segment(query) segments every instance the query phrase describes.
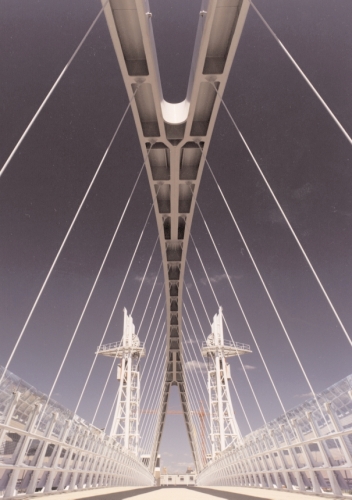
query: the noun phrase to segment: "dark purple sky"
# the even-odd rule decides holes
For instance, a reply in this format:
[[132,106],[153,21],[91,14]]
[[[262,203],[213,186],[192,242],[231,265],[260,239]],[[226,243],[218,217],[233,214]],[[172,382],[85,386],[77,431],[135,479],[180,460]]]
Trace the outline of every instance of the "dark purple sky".
[[[0,364],[5,364],[48,269],[127,104],[126,93],[105,21],[102,16],[0,181],[0,339]],[[352,332],[351,296],[352,266],[351,146],[255,14],[250,10],[224,98],[301,240],[348,331]],[[226,113],[220,109],[208,157],[274,299],[316,391],[320,391],[350,373],[352,351],[247,152]],[[9,369],[43,391],[48,392],[135,179],[143,161],[132,117],[128,115],[69,239]],[[99,0],[2,0],[0,7],[0,100],[1,166],[100,9]],[[352,133],[351,95],[352,7],[350,0],[281,0],[257,0],[256,4],[348,132]],[[301,402],[309,391],[232,222],[207,170],[205,170],[198,199],[286,406],[290,408]],[[113,249],[55,391],[55,398],[67,407],[74,407],[152,201],[144,173]],[[184,100],[200,6],[200,1],[151,0],[150,4],[165,100],[173,102]],[[201,220],[196,213],[192,231],[206,264],[236,340],[253,344]],[[131,308],[157,233],[153,215],[106,340],[117,340],[121,328],[123,307]],[[169,416],[162,444],[165,462],[181,472],[190,459],[181,417]],[[244,361],[254,369],[248,371],[268,421],[281,412],[255,349]],[[100,360],[79,414],[90,420],[109,367],[105,358]],[[254,428],[262,423],[237,360],[231,361],[232,373]],[[201,288],[210,316],[217,310],[194,251],[190,243],[189,260]],[[133,316],[138,326],[151,286],[146,284]],[[103,427],[117,383],[112,381],[98,424]],[[234,405],[242,432],[248,430],[235,398]],[[151,277],[159,267],[159,248],[151,265]],[[156,301],[156,293],[146,316],[148,326]],[[199,316],[207,332],[206,318],[199,307]],[[170,407],[179,408],[178,398],[173,395]],[[190,291],[199,306],[193,287]]]

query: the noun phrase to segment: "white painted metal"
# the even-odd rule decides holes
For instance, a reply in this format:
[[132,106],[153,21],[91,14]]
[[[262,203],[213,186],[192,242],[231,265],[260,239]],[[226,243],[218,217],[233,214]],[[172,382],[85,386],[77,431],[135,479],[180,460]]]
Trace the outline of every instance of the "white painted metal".
[[[259,429],[244,437],[240,445],[229,448],[217,456],[198,475],[197,484],[203,486],[247,486],[278,489],[285,491],[310,492],[315,494],[345,498],[344,494],[349,494],[352,488],[352,411],[351,388],[352,376],[348,377],[319,394],[319,407],[315,399],[307,401]],[[324,411],[324,419],[321,414],[320,405]]]
[[[143,154],[146,159],[146,168],[153,197],[162,253],[165,282],[167,313],[167,359],[161,415],[158,424],[157,438],[152,451],[150,466],[152,471],[161,439],[171,385],[178,385],[188,435],[197,471],[201,466],[200,456],[191,422],[189,404],[185,386],[182,345],[182,294],[187,248],[196,199],[205,160],[198,145],[207,153],[219,106],[213,82],[221,96],[224,91],[250,3],[249,0],[203,0],[199,20],[187,93],[185,101],[175,104],[167,103],[163,98],[152,27],[150,7],[146,0],[109,0],[104,10],[109,30],[119,63],[129,99],[133,98],[134,92],[138,89],[131,105]],[[151,144],[152,149],[146,157]]]
[[251,352],[248,345],[224,341],[223,330],[223,320],[222,309],[220,306],[219,313],[214,316],[210,334],[207,339],[202,345],[202,355],[207,359],[208,377],[209,408],[210,414],[212,459],[218,456],[226,449],[231,446],[240,446],[242,442],[242,438],[235,417],[228,385],[228,381],[231,377],[230,372],[230,368],[226,361],[226,357],[239,356],[246,353]]
[[[88,424],[50,399],[50,406],[56,410],[48,409],[38,422],[43,402],[47,400],[46,396],[37,392],[18,378],[7,372],[0,390],[0,497],[11,498],[18,495],[32,495],[37,492],[54,493],[69,490],[85,489],[108,486],[153,486],[154,477],[140,460],[131,452],[123,449],[109,436],[102,430]],[[21,392],[12,392],[14,387],[19,388]]]
[[124,320],[123,335],[120,343],[109,344],[100,346],[97,353],[122,360],[117,369],[117,379],[120,380],[116,408],[110,434],[113,439],[124,448],[137,455],[139,451],[139,414],[140,392],[139,363],[141,357],[145,356],[145,349],[143,344],[135,333],[135,326],[131,315],[128,315],[126,308],[124,308]]

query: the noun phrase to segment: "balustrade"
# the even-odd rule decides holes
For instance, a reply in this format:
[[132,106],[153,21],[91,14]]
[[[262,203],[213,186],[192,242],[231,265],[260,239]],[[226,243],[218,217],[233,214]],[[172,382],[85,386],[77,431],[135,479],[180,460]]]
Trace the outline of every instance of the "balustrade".
[[[0,388],[0,496],[7,498],[22,494],[32,495],[38,492],[52,493],[68,490],[134,485],[135,486],[151,486],[155,483],[153,476],[137,456],[121,447],[101,430],[88,424],[53,401],[48,405],[43,415],[42,410],[45,397],[9,372]],[[14,388],[20,389],[13,393]]]

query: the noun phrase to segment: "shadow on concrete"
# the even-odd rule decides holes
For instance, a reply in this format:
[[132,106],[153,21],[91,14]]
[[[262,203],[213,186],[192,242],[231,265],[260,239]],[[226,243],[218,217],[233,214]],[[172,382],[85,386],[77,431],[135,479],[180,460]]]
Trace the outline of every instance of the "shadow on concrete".
[[[92,497],[94,496],[94,500],[123,500],[129,498],[137,497],[139,495],[146,494],[160,489],[160,487],[148,487],[144,488],[139,488],[127,490],[119,492],[109,493],[102,493],[96,496],[92,491]],[[77,498],[77,500],[89,500],[90,497],[86,498]]]
[[[214,497],[223,498],[227,500],[258,500],[258,497],[249,495],[226,491],[222,491],[214,489],[207,488],[201,487],[196,487],[195,490],[201,493],[203,493],[207,495],[210,495]],[[262,499],[260,500],[270,500],[269,496],[267,499],[260,498]]]

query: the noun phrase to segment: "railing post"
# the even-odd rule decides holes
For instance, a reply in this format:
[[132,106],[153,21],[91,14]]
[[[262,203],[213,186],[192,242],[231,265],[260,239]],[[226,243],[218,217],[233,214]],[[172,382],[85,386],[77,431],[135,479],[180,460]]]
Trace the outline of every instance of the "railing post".
[[256,451],[254,448],[254,443],[251,439],[247,445],[249,451],[250,456],[250,460],[252,471],[252,475],[255,487],[260,487],[258,479],[258,475],[259,469],[256,457],[255,458]]
[[[97,463],[99,459],[99,452],[101,448],[101,441],[100,436],[96,436],[95,439],[94,447],[93,452],[95,456],[93,457],[89,470],[87,485],[87,488],[94,487],[94,482],[96,482],[96,476],[95,471]],[[94,477],[94,481],[93,483],[93,479]]]
[[[61,454],[63,448],[63,444],[56,446],[56,450],[53,450],[52,456],[53,456],[50,466],[51,470],[49,473],[45,486],[44,491],[46,493],[52,492],[52,487],[55,477],[58,472],[57,467]],[[61,443],[65,443],[66,438],[71,426],[72,422],[68,420],[66,420],[61,434],[59,438]]]
[[[38,478],[41,472],[40,469],[42,467],[45,456],[49,442],[43,441],[38,447],[38,455],[33,460],[34,464],[37,469],[32,471],[32,474],[30,480],[29,485],[26,492],[28,494],[33,494],[36,489]],[[58,417],[58,413],[54,412],[51,419],[48,423],[48,425],[44,435],[46,437],[50,437],[51,434],[56,423]]]
[[279,475],[277,471],[277,467],[271,448],[270,450],[269,442],[269,438],[268,434],[263,434],[262,437],[263,440],[266,444],[267,450],[272,467],[272,472],[275,478],[276,485],[278,489],[282,489],[282,484]]
[[[105,435],[102,439],[102,444],[100,452],[101,457],[100,457],[96,470],[96,478],[95,482],[94,487],[99,486],[97,485],[102,486],[103,480],[103,473],[105,465],[107,460],[106,453],[107,445],[106,438]],[[100,483],[99,480],[99,476],[100,478]]]
[[95,468],[96,470],[95,478],[93,483],[93,487],[97,487],[99,483],[99,478],[101,474],[101,470],[103,466],[105,460],[103,456],[104,455],[105,445],[105,438],[103,435],[101,438],[101,443],[99,449],[99,457]]
[[[317,444],[321,453],[330,483],[332,490],[334,495],[338,496],[342,496],[342,492],[335,475],[333,470],[330,469],[331,465],[330,460],[327,453],[325,448],[324,443],[318,440]],[[306,415],[309,421],[313,431],[315,437],[319,437],[319,433],[315,422],[312,416],[312,412],[307,412]],[[328,435],[325,439],[329,439]]]
[[254,472],[255,470],[255,465],[253,464],[253,460],[251,454],[251,446],[246,443],[245,442],[242,446],[242,450],[244,462],[246,467],[246,471],[250,474]]
[[[15,454],[14,464],[17,468],[13,469],[9,480],[5,490],[4,497],[5,498],[14,496],[19,475],[21,471],[20,467],[19,467],[22,463],[31,437],[25,434],[20,440],[18,444],[18,451],[16,455],[16,449]],[[26,431],[29,435],[33,432],[39,412],[41,411],[41,405],[35,404],[27,426]]]
[[72,468],[73,470],[72,475],[70,479],[69,490],[70,490],[74,489],[77,481],[77,477],[80,471],[79,468],[82,456],[86,442],[88,438],[88,430],[85,430],[82,437],[82,442],[79,447],[82,448],[76,454],[75,461]]
[[288,471],[286,461],[283,455],[283,452],[279,449],[280,447],[279,443],[274,430],[273,429],[270,433],[275,445],[275,447],[277,450],[278,456],[281,463],[282,469],[282,470],[286,484],[286,489],[292,491],[293,489],[292,482]]
[[113,458],[111,462],[109,485],[110,486],[115,486],[115,476],[118,465],[118,449],[116,444],[112,443],[113,454]]
[[105,486],[110,485],[111,473],[112,470],[114,465],[114,445],[113,440],[109,437],[108,444],[108,452],[106,464],[104,472],[105,478],[104,477],[104,482]]
[[[284,424],[283,423],[280,427],[285,444],[288,446],[288,451],[292,461],[292,465],[298,469],[300,469],[297,458],[295,454],[290,446],[289,438],[288,438]],[[305,491],[305,487],[301,474],[299,470],[296,471],[298,472],[294,472],[296,479],[299,491],[303,492]]]
[[[89,469],[89,461],[91,457],[92,453],[92,447],[93,449],[95,443],[94,438],[92,434],[92,430],[90,428],[88,431],[87,437],[88,445],[86,448],[85,453],[86,453],[82,468],[81,475],[78,485],[78,488],[81,489],[84,487],[85,481],[87,477]],[[86,487],[90,487],[88,486],[86,484]]]
[[[343,436],[340,438],[334,438],[337,439],[340,443],[341,447],[343,451],[344,458],[346,463],[345,464],[346,467],[351,467],[352,465],[350,452],[347,446]],[[325,402],[325,407],[333,424],[334,428],[337,433],[342,430],[341,429],[339,423],[333,410],[332,409],[331,402]]]
[[308,469],[312,483],[314,493],[321,493],[321,488],[318,479],[314,470],[309,470],[310,469],[314,468],[314,466],[309,449],[304,443],[304,439],[300,428],[298,424],[297,419],[293,419],[292,424],[299,439],[302,450],[305,458],[305,462]]
[[263,470],[266,481],[269,488],[273,488],[273,485],[270,473],[270,469],[269,469],[267,460],[265,455],[266,451],[264,447],[264,450],[261,442],[259,438],[257,438],[257,443],[258,448],[261,453],[263,464],[264,470]]
[[67,476],[68,476],[72,454],[73,454],[78,441],[81,435],[80,435],[78,431],[72,438],[72,442],[68,445],[68,452],[65,457],[62,465],[62,474],[59,483],[58,487],[58,491],[63,491],[66,487]]
[[[323,458],[324,466],[326,468],[330,468],[331,465],[330,460],[327,453],[323,443],[321,441],[317,440],[317,444],[321,454]],[[308,419],[312,429],[315,437],[320,437],[316,424],[312,416],[312,412],[308,412],[306,413],[307,419]]]
[[[11,397],[8,407],[6,411],[6,415],[4,421],[4,426],[6,426],[10,425],[12,418],[21,394],[18,392],[14,392]],[[6,433],[6,429],[2,428],[4,429],[0,429],[0,447],[1,445],[4,437]]]

